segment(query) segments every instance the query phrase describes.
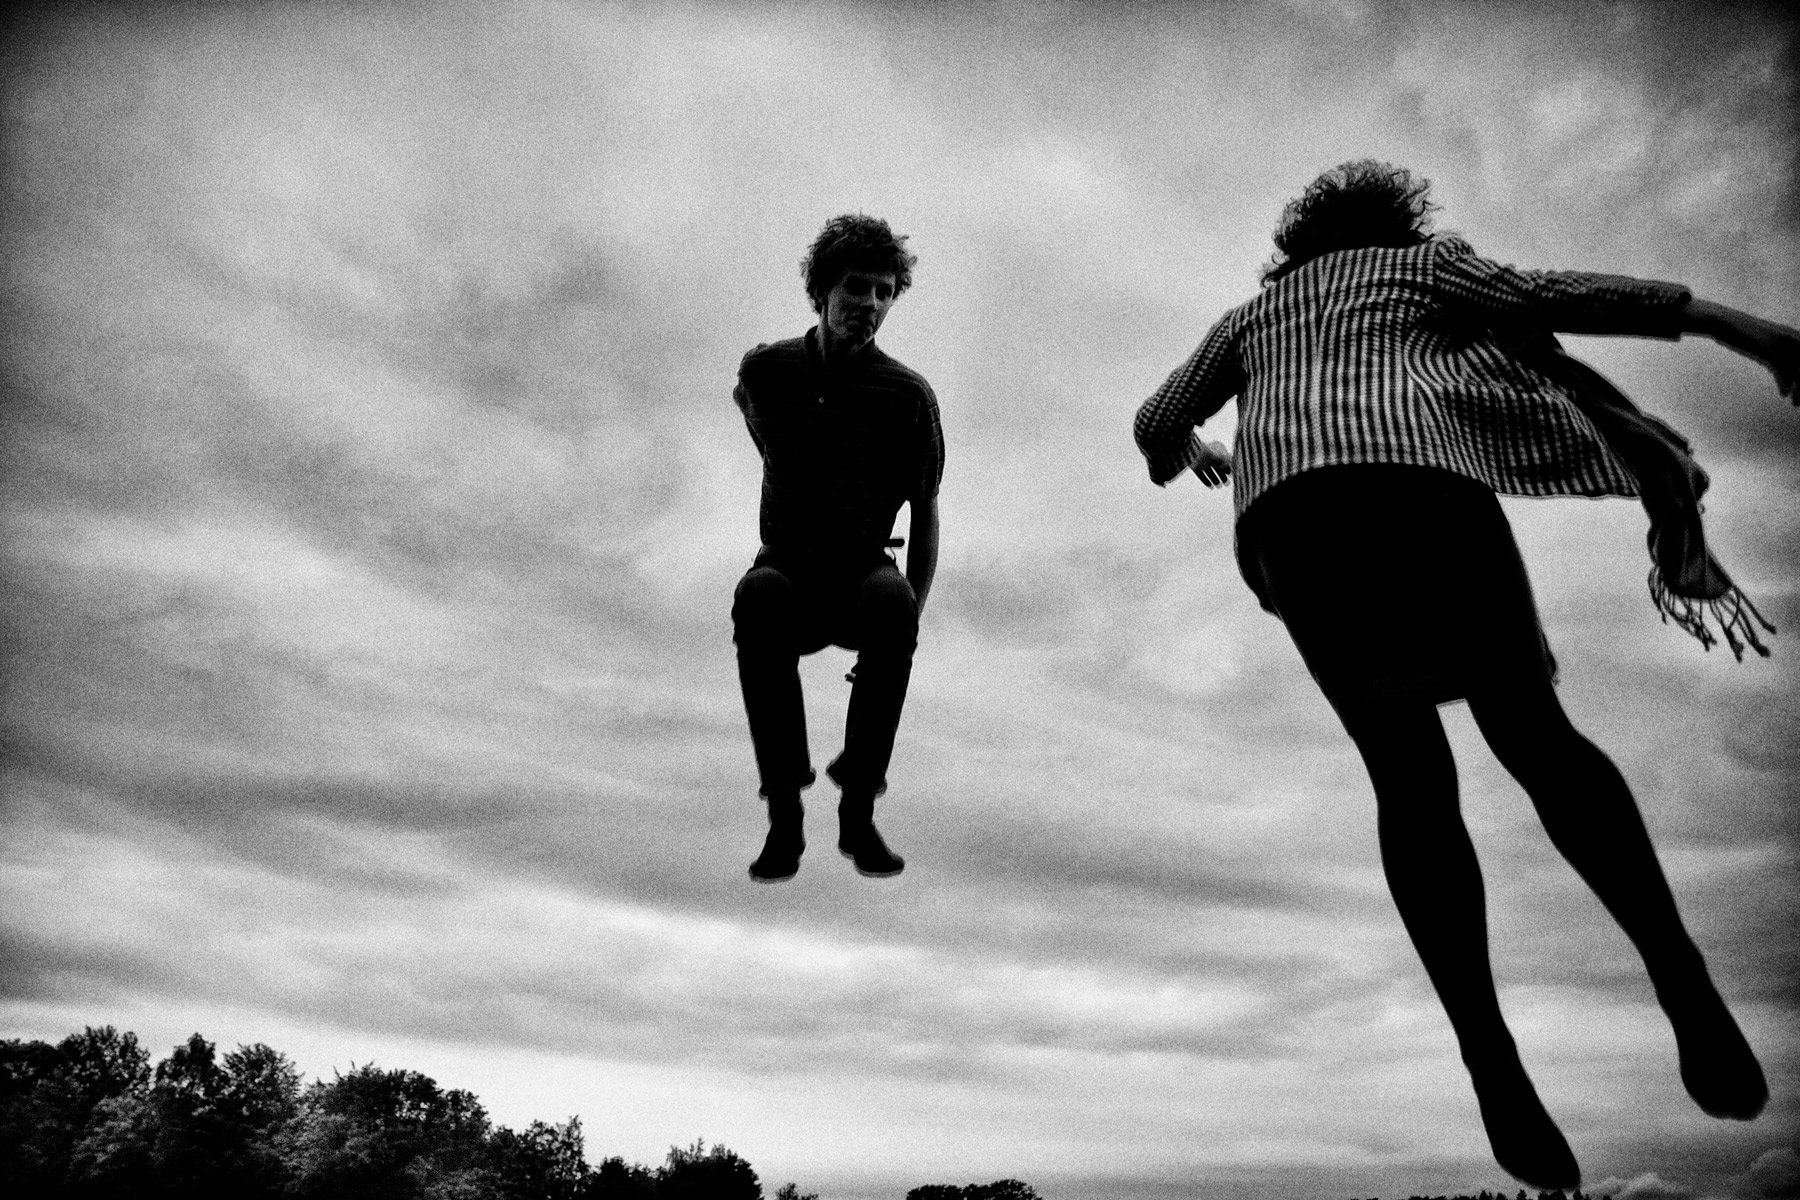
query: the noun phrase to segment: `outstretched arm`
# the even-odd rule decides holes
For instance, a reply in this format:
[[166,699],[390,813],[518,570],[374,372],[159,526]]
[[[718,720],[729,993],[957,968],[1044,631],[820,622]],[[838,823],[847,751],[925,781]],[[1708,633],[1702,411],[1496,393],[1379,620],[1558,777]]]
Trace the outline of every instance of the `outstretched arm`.
[[918,610],[922,613],[935,573],[938,553],[939,523],[937,498],[933,496],[928,498],[915,498],[909,502],[910,512],[910,525],[905,575],[914,592]]
[[1676,338],[1685,334],[1705,335],[1766,366],[1775,376],[1779,392],[1800,406],[1800,331],[1724,305],[1695,298],[1679,284],[1589,273],[1523,271],[1478,257],[1461,239],[1445,238],[1435,244],[1434,281],[1451,302],[1466,305],[1491,321],[1498,317],[1561,332]]
[[1715,302],[1691,298],[1682,313],[1682,332],[1707,336],[1735,351],[1760,362],[1774,374],[1780,394],[1800,407],[1800,331]]

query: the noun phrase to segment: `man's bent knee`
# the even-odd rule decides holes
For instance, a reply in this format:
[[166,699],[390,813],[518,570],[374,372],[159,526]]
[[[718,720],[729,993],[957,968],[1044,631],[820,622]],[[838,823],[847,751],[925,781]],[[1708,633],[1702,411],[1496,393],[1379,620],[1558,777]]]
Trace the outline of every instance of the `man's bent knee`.
[[732,611],[734,627],[734,640],[741,642],[747,637],[758,638],[791,633],[795,592],[791,581],[777,569],[766,567],[754,567],[744,575],[736,589]]
[[896,569],[874,571],[864,582],[859,602],[859,616],[869,636],[889,642],[916,643],[918,624],[918,605],[912,586]]

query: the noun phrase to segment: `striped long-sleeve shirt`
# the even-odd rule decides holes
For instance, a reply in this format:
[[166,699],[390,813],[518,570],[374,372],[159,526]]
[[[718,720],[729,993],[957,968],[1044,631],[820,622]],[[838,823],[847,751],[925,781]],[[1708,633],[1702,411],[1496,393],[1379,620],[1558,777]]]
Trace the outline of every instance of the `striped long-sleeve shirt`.
[[1409,248],[1369,248],[1329,253],[1305,264],[1222,317],[1191,356],[1138,411],[1134,430],[1154,482],[1164,484],[1193,462],[1194,429],[1236,395],[1240,405],[1233,467],[1235,510],[1240,517],[1259,496],[1285,479],[1319,467],[1364,463],[1401,463],[1447,468],[1511,495],[1636,495],[1636,481],[1563,387],[1505,349],[1520,334],[1542,330],[1678,338],[1680,313],[1690,293],[1679,285],[1597,274],[1522,271],[1481,258],[1460,238],[1442,236]]

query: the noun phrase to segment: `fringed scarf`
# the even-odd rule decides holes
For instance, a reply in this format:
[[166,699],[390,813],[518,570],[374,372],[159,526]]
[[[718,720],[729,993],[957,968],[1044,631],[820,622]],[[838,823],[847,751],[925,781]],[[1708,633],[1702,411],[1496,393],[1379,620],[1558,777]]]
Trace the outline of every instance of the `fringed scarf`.
[[1722,637],[1739,662],[1747,646],[1766,658],[1771,653],[1758,630],[1773,635],[1776,629],[1756,608],[1707,549],[1701,520],[1703,495],[1710,483],[1707,474],[1694,460],[1690,443],[1668,424],[1642,411],[1597,371],[1566,354],[1552,336],[1533,340],[1527,357],[1531,365],[1563,384],[1575,403],[1638,481],[1640,499],[1651,521],[1647,539],[1652,561],[1647,580],[1650,596],[1666,623],[1672,621],[1709,649]]

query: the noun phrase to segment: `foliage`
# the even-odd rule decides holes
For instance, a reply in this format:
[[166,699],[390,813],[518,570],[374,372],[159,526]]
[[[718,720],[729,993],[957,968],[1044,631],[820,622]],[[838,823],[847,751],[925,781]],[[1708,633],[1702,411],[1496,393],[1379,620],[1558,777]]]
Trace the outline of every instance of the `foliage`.
[[689,1148],[671,1147],[666,1163],[658,1174],[656,1200],[763,1200],[761,1186],[749,1163],[720,1144],[707,1150],[702,1140],[696,1140]]
[[[57,1042],[0,1040],[0,1194],[38,1200],[150,1200],[218,1196],[259,1200],[764,1200],[760,1182],[749,1162],[722,1145],[671,1146],[664,1164],[653,1169],[612,1156],[589,1166],[579,1118],[554,1125],[535,1120],[522,1131],[493,1127],[479,1101],[467,1091],[447,1090],[419,1072],[362,1066],[305,1087],[293,1062],[266,1045],[243,1045],[223,1056],[197,1032],[153,1067],[134,1034],[93,1026]],[[984,1184],[920,1186],[906,1193],[906,1200],[1041,1200],[1033,1187],[1014,1178]],[[1590,1200],[1580,1192],[1518,1192],[1514,1200]],[[771,1200],[820,1200],[791,1181],[777,1189]],[[1415,1200],[1509,1200],[1484,1191],[1478,1197],[1411,1197]]]
[[1038,1193],[1030,1185],[1015,1179],[1002,1179],[986,1184],[973,1184],[962,1186],[935,1184],[914,1188],[907,1193],[906,1200],[1040,1200]]
[[586,1161],[580,1119],[574,1116],[562,1125],[551,1125],[534,1120],[522,1134],[503,1127],[494,1131],[489,1140],[489,1156],[498,1200],[584,1200],[589,1194],[588,1180],[591,1173]]
[[[38,1200],[144,1200],[220,1196],[246,1200],[712,1200],[764,1200],[751,1163],[721,1145],[672,1146],[664,1163],[653,1169],[611,1156],[590,1168],[578,1117],[558,1125],[534,1121],[522,1131],[493,1126],[476,1096],[445,1088],[418,1072],[362,1065],[305,1087],[293,1062],[265,1045],[246,1045],[220,1057],[214,1044],[196,1033],[153,1067],[134,1034],[90,1027],[57,1043],[0,1041],[0,1194]],[[819,1200],[790,1182],[777,1191],[774,1200]],[[1036,1200],[1027,1192],[982,1195],[982,1200]]]
[[295,1115],[300,1089],[298,1072],[284,1056],[264,1045],[243,1046],[218,1063],[213,1044],[196,1034],[155,1068],[154,1082],[99,1102],[71,1157],[68,1178],[74,1190],[112,1197],[186,1196],[207,1188],[247,1198],[280,1196],[287,1173],[269,1138]]
[[584,1200],[657,1200],[657,1173],[639,1165],[626,1163],[620,1157],[611,1157],[604,1160],[591,1174]]
[[73,1153],[104,1104],[144,1091],[150,1080],[148,1057],[131,1033],[119,1034],[111,1025],[70,1035],[54,1046],[40,1041],[0,1041],[0,1185],[13,1195],[31,1195],[61,1188],[69,1176]]
[[445,1193],[469,1192],[485,1180],[482,1167],[491,1128],[485,1113],[472,1094],[458,1090],[444,1091],[427,1076],[408,1070],[381,1070],[367,1064],[329,1082],[315,1082],[302,1099],[298,1114],[279,1134],[282,1157],[294,1175],[288,1191],[296,1197],[342,1198],[346,1200],[406,1200]]
[[[1535,1197],[1521,1189],[1512,1200],[1593,1200],[1578,1189],[1566,1193],[1561,1190],[1536,1192]],[[1453,1197],[1441,1196],[1412,1196],[1408,1200],[1509,1200],[1505,1193],[1491,1193],[1484,1190],[1476,1196],[1458,1195]]]

